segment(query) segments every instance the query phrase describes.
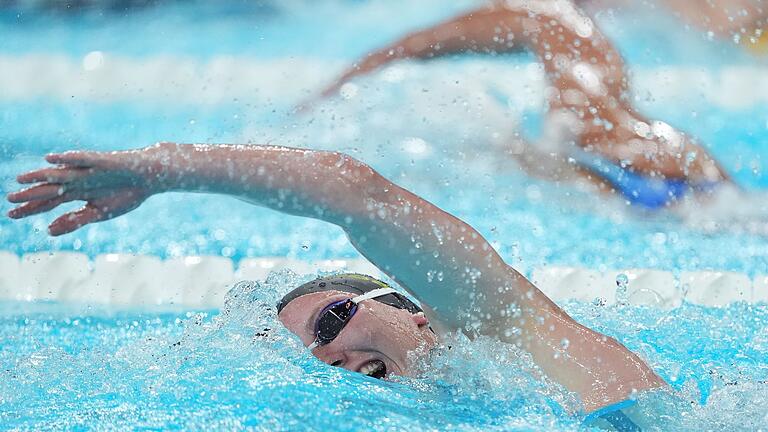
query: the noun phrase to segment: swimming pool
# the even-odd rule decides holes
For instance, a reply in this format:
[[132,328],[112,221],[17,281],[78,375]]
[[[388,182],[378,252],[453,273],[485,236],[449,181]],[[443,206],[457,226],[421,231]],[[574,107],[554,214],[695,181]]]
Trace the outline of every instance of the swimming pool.
[[[173,2],[125,13],[96,9],[87,14],[53,15],[36,10],[4,11],[0,25],[0,141],[3,191],[13,189],[12,175],[38,165],[44,152],[74,148],[105,149],[140,147],[159,140],[190,142],[266,142],[346,151],[471,223],[490,239],[505,258],[528,273],[556,265],[601,270],[645,268],[681,273],[704,270],[737,272],[756,279],[768,272],[768,237],[757,235],[739,219],[716,227],[683,221],[677,216],[643,214],[627,208],[622,201],[595,198],[577,188],[536,181],[493,163],[491,144],[518,128],[535,135],[541,111],[541,73],[528,56],[448,59],[420,65],[402,64],[355,84],[356,95],[304,116],[289,115],[290,108],[359,54],[408,29],[451,15],[475,2],[437,3],[328,1],[316,6],[298,2],[184,6]],[[579,422],[557,410],[552,401],[568,406],[551,387],[535,380],[524,356],[486,341],[454,341],[457,350],[440,355],[425,378],[384,383],[326,367],[307,355],[269,316],[250,313],[254,305],[236,304],[225,313],[81,308],[58,303],[4,302],[1,311],[0,424],[22,429],[147,427],[152,428],[253,427],[267,430],[334,427],[340,429],[574,429]],[[578,319],[617,338],[639,353],[689,400],[708,401],[702,408],[658,395],[659,412],[677,418],[658,417],[665,429],[754,429],[768,425],[766,391],[753,383],[768,376],[768,313],[765,304],[740,303],[717,309],[687,304],[672,311],[642,306],[604,306],[571,301],[566,309]],[[638,103],[647,113],[697,133],[755,199],[740,205],[764,209],[767,181],[762,172],[768,146],[768,89],[764,64],[732,50],[727,43],[703,41],[691,30],[639,38],[640,24],[608,13],[600,21],[617,40],[633,71]],[[53,240],[43,234],[50,215],[0,223],[0,247],[17,255],[51,251],[75,251],[91,258],[110,253],[150,255],[171,260],[197,255],[221,255],[236,264],[250,258],[277,256],[305,261],[357,257],[341,231],[318,222],[282,216],[226,198],[170,195],[152,198],[133,214]],[[276,274],[268,284],[284,291],[297,276]],[[270,303],[276,296],[264,288],[253,301]],[[253,329],[273,328],[270,336],[253,341]],[[381,25],[380,33],[368,31],[372,19]],[[510,360],[497,368],[504,353]]]
[[[301,344],[274,320],[274,315],[253,313],[272,305],[277,296],[262,288],[246,300],[233,303],[222,312],[155,313],[147,311],[120,312],[91,309],[84,313],[54,304],[2,304],[0,326],[3,379],[0,384],[1,421],[8,429],[195,429],[210,428],[274,430],[316,430],[330,428],[341,430],[398,430],[416,428],[431,430],[571,430],[579,428],[580,419],[564,414],[561,407],[575,407],[575,402],[559,394],[553,385],[540,382],[529,359],[512,348],[487,340],[449,340],[452,350],[436,353],[424,377],[384,382],[322,364],[301,348]],[[764,380],[768,341],[764,323],[768,318],[766,306],[738,304],[723,308],[709,308],[688,304],[671,312],[649,307],[601,307],[583,303],[568,303],[565,307],[581,321],[620,338],[624,343],[650,361],[654,368],[680,392],[680,397],[657,393],[646,405],[661,430],[719,429],[724,430],[755,430],[765,426],[768,409]],[[295,276],[281,275],[266,283],[277,290],[296,280]]]

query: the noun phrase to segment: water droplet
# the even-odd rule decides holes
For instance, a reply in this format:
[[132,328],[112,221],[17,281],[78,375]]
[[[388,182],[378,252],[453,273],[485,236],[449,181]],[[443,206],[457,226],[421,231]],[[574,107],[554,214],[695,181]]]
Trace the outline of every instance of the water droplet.
[[93,51],[85,55],[82,61],[82,66],[85,71],[93,71],[100,68],[104,65],[104,56],[103,52],[99,51]]
[[628,295],[627,290],[629,279],[626,274],[620,273],[622,274],[617,275],[616,280],[617,287],[616,292],[616,300],[618,304],[623,305],[628,304]]
[[598,307],[602,307],[605,306],[605,299],[601,297],[595,297],[594,301],[593,299],[592,302],[592,306]]

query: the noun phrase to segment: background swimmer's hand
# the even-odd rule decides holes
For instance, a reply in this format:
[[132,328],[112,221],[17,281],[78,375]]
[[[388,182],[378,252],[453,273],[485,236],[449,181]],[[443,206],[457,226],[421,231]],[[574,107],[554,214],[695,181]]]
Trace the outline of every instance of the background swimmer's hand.
[[324,88],[320,93],[305,100],[298,104],[294,109],[296,113],[303,113],[309,111],[316,105],[324,100],[332,97],[338,93],[342,86],[358,76],[366,74],[390,62],[398,59],[403,56],[391,55],[388,50],[385,52],[376,52],[371,54],[345,71],[340,76],[335,79],[333,83]]
[[87,224],[112,219],[138,207],[145,199],[153,193],[151,164],[144,163],[149,149],[145,150],[106,153],[76,151],[47,155],[45,160],[57,166],[35,170],[18,176],[17,181],[22,184],[35,184],[30,187],[8,195],[9,202],[21,204],[9,212],[9,217],[16,219],[50,211],[64,203],[74,201],[86,201],[85,206],[75,211],[65,213],[48,226],[50,234],[56,236],[72,232]]
[[650,176],[660,176],[671,179],[683,179],[693,184],[712,184],[731,180],[729,175],[714,157],[702,146],[696,143],[692,138],[661,121],[651,121],[632,114],[629,109],[619,115],[615,115],[614,128],[607,132],[602,126],[597,127],[589,125],[580,138],[583,146],[619,163],[627,163],[637,172]]

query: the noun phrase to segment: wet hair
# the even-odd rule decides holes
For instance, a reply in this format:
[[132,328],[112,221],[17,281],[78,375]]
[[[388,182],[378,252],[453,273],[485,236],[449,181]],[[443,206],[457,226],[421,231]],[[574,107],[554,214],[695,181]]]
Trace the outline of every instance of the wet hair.
[[[365,275],[353,273],[345,273],[336,275],[321,277],[299,286],[288,293],[277,303],[277,314],[289,303],[299,297],[307,294],[326,291],[341,291],[356,295],[360,295],[381,288],[389,288],[390,286],[384,282],[372,277]],[[422,311],[422,309],[412,301],[402,294],[396,292],[374,298],[373,300],[401,309],[405,309],[414,314]]]

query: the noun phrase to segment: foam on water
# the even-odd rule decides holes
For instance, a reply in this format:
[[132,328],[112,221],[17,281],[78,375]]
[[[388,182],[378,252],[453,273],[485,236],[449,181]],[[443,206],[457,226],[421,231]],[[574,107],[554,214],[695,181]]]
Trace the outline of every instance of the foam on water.
[[[282,293],[311,276],[301,276],[286,271],[271,274],[264,282],[239,284],[231,290],[222,311],[166,313],[93,311],[78,315],[57,304],[6,303],[0,316],[0,408],[0,424],[21,430],[60,429],[87,425],[92,429],[249,427],[259,430],[291,430],[302,429],[367,430],[418,429],[433,430],[577,430],[580,417],[569,413],[579,408],[574,397],[544,379],[525,353],[487,338],[471,341],[459,335],[450,336],[429,358],[418,377],[380,381],[320,363],[308,353],[299,341],[277,322],[273,305]],[[601,307],[572,301],[566,309],[582,322],[616,337],[647,360],[675,389],[675,393],[662,392],[639,396],[649,430],[754,429],[768,426],[765,384],[758,384],[768,376],[768,306],[739,304],[717,309],[689,305],[667,312],[652,308],[624,306]]]

